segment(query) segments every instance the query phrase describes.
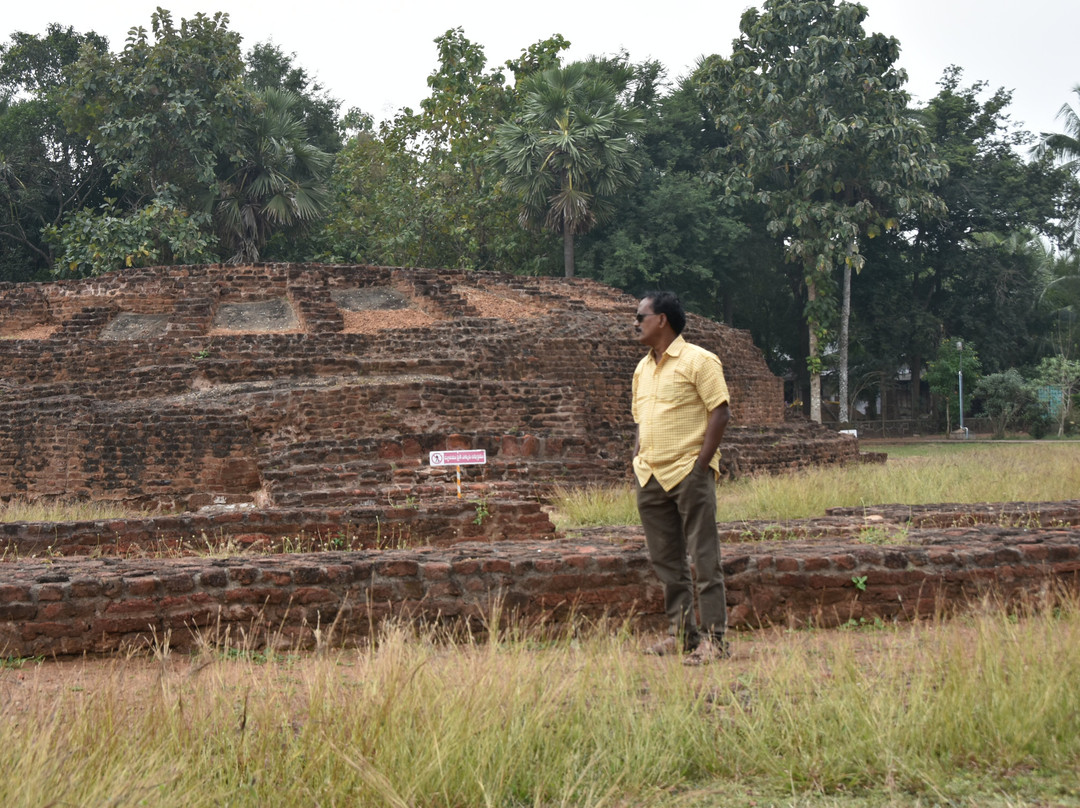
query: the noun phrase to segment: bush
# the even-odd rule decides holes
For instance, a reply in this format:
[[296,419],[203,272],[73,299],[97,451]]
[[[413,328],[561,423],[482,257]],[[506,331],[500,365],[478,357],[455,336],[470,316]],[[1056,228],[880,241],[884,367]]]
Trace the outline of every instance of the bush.
[[66,216],[62,224],[44,228],[44,239],[58,251],[53,273],[60,278],[96,276],[112,270],[169,264],[213,263],[218,259],[212,249],[217,239],[209,230],[209,217],[204,214],[190,214],[166,201],[157,201],[129,215],[122,214],[110,200],[101,206],[100,211],[84,208]]
[[1036,403],[1036,399],[1020,374],[1016,369],[1011,368],[1003,373],[990,374],[980,379],[975,387],[974,395],[982,399],[984,409],[992,424],[995,437],[1004,437],[1006,430],[1018,420],[1019,416]]
[[1056,426],[1054,420],[1041,404],[1037,403],[1029,406],[1025,413],[1026,430],[1033,439],[1043,439]]

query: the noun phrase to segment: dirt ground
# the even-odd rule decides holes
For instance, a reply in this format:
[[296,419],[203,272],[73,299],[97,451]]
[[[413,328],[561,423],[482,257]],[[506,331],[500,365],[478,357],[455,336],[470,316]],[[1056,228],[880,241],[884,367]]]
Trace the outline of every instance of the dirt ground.
[[[51,659],[15,659],[0,657],[0,713],[7,707],[20,712],[69,690],[85,697],[119,686],[134,693],[160,682],[163,677],[178,680],[198,679],[211,666],[224,680],[243,678],[255,664],[261,672],[294,682],[300,672],[327,664],[327,655],[308,651],[282,652],[269,661],[260,653],[244,655],[213,653],[188,654],[155,652],[148,646],[125,655],[101,657],[87,656]],[[858,629],[793,631],[776,628],[731,633],[732,658],[698,669],[705,678],[714,681],[717,676],[737,687],[746,675],[765,669],[793,652],[810,650],[816,656],[828,657],[827,649],[832,643],[843,643],[844,654],[867,659],[887,649],[900,651],[928,643],[939,626],[924,623],[917,626],[907,625]],[[641,634],[627,643],[625,652],[636,655],[662,637],[658,634]],[[680,665],[680,657],[642,657],[646,665],[665,666]],[[351,656],[370,652],[363,648],[330,652],[331,659],[347,661]]]
[[54,333],[59,330],[59,326],[53,325],[37,325],[32,327],[8,334],[0,335],[0,339],[11,340],[42,340],[47,339]]

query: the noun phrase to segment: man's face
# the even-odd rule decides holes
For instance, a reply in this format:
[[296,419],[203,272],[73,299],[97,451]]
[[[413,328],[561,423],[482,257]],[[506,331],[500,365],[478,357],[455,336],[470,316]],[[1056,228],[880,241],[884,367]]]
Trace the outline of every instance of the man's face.
[[635,329],[639,343],[652,347],[659,342],[663,327],[666,322],[666,316],[662,314],[654,314],[652,306],[652,299],[646,298],[641,300],[637,309]]

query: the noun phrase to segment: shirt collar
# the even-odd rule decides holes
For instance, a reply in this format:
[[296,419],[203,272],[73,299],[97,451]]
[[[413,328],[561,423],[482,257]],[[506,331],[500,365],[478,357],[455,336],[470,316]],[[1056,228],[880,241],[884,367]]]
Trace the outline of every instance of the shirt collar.
[[[660,359],[661,362],[664,356],[678,357],[686,343],[680,333],[669,345]],[[654,353],[651,349],[648,355],[654,364],[659,364]]]

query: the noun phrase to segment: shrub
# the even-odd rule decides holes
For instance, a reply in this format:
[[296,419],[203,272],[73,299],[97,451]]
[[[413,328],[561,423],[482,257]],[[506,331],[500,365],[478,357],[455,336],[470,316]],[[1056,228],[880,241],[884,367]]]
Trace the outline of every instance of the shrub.
[[1035,439],[1043,439],[1054,428],[1055,424],[1053,419],[1042,404],[1038,403],[1029,406],[1025,412],[1026,429],[1030,436]]
[[1019,372],[1014,367],[1004,372],[987,375],[979,380],[974,389],[974,395],[983,400],[983,407],[992,424],[994,436],[999,438],[1004,437],[1006,430],[1016,422],[1019,416],[1035,403],[1035,398]]

